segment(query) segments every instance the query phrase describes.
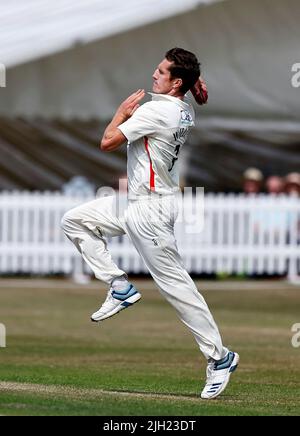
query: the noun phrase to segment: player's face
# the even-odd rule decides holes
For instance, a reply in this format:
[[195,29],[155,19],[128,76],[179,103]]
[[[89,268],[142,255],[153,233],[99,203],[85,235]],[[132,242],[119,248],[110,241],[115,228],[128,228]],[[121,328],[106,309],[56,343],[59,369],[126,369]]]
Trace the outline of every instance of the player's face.
[[172,92],[174,81],[175,80],[171,80],[170,75],[169,67],[173,64],[172,63],[166,59],[164,59],[158,66],[154,72],[152,77],[153,79],[153,87],[152,89],[154,93],[163,94],[168,94]]

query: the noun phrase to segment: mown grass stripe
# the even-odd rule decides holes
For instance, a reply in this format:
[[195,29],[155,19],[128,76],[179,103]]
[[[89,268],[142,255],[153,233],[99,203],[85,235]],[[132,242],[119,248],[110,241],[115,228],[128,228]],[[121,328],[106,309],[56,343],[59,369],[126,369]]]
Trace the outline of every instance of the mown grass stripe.
[[101,397],[104,395],[111,395],[127,397],[139,398],[143,399],[148,398],[148,399],[173,400],[200,402],[200,397],[194,396],[187,396],[172,394],[165,394],[146,392],[115,391],[111,390],[95,389],[84,389],[67,386],[49,385],[9,382],[0,382],[0,391],[7,391],[33,393],[39,394],[54,395],[66,396],[70,399],[70,396],[75,399],[88,397],[93,399]]

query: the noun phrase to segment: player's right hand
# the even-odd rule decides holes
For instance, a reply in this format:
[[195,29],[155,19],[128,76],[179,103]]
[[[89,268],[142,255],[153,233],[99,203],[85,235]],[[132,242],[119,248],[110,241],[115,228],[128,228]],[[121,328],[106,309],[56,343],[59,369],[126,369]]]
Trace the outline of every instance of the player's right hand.
[[144,89],[139,89],[134,93],[130,95],[127,99],[122,102],[118,109],[118,111],[126,120],[132,116],[139,106],[139,102],[144,98],[145,94],[145,93]]
[[193,87],[190,90],[192,93],[197,104],[202,105],[207,103],[208,97],[207,86],[204,80],[200,77]]

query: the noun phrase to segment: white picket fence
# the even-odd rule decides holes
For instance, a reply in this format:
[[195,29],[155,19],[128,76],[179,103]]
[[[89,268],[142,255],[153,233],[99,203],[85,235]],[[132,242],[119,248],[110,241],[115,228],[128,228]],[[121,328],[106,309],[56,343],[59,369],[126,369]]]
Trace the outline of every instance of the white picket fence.
[[[176,237],[181,255],[188,271],[193,273],[264,274],[281,274],[293,278],[300,274],[300,199],[286,196],[273,197],[264,195],[254,196],[216,194],[205,195],[204,226],[201,232],[201,226],[187,225],[183,222],[176,223]],[[49,274],[54,273],[73,274],[82,270],[82,261],[74,246],[65,237],[60,227],[60,221],[65,211],[90,199],[68,196],[61,193],[41,192],[32,193],[26,192],[1,192],[0,197],[0,274],[13,273]],[[136,273],[147,272],[145,266],[126,236],[109,239],[109,248],[116,262],[128,272]]]

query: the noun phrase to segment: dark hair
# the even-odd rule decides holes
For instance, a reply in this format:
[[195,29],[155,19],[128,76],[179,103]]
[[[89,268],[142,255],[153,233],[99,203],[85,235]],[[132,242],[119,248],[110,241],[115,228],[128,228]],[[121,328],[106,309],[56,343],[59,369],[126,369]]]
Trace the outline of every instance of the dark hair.
[[194,54],[184,49],[176,47],[166,52],[165,58],[169,61],[174,63],[169,68],[171,78],[181,78],[183,83],[180,89],[180,91],[184,94],[196,83],[201,73],[200,70],[200,64]]

